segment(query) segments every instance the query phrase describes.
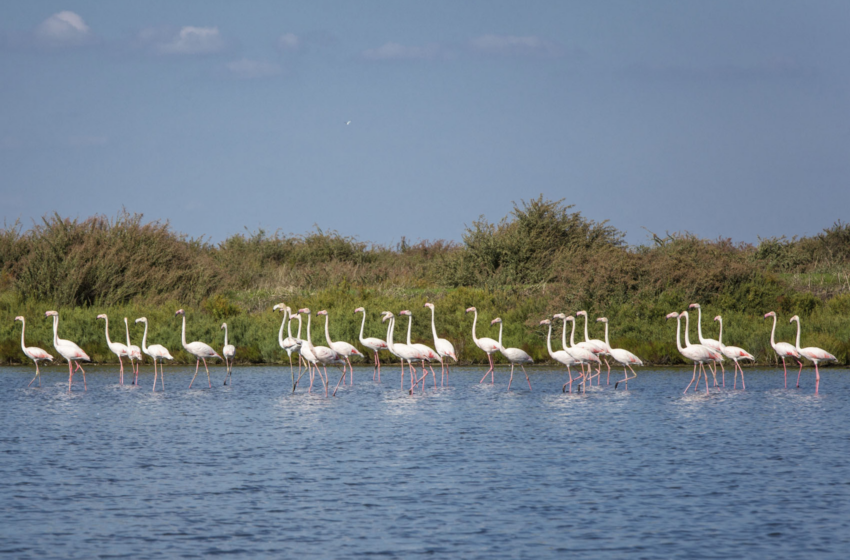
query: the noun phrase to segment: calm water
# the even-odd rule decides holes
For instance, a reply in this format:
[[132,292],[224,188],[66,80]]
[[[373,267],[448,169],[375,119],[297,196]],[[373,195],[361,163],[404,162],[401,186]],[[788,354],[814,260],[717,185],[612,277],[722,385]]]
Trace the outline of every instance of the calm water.
[[472,558],[562,557],[571,552],[585,557],[700,558],[846,558],[850,545],[850,371],[835,368],[824,371],[820,396],[813,395],[813,372],[804,371],[804,388],[784,390],[777,370],[747,370],[748,391],[719,390],[710,395],[682,396],[690,371],[644,369],[626,392],[605,387],[580,395],[562,395],[560,372],[539,368],[532,372],[533,393],[516,377],[513,392],[506,393],[507,373],[498,371],[495,386],[477,384],[483,369],[456,369],[450,387],[410,397],[398,390],[398,370],[386,368],[382,387],[372,383],[370,370],[357,370],[354,387],[343,388],[334,400],[304,393],[288,395],[289,368],[235,368],[233,387],[222,387],[224,368],[215,368],[213,389],[188,389],[190,369],[166,366],[166,393],[151,394],[152,368],[143,366],[140,387],[118,386],[114,367],[91,368],[85,394],[81,385],[67,395],[67,369],[46,367],[42,389],[25,389],[33,371],[28,368],[0,368],[0,553],[15,557],[199,557],[214,554],[260,557],[446,556]]

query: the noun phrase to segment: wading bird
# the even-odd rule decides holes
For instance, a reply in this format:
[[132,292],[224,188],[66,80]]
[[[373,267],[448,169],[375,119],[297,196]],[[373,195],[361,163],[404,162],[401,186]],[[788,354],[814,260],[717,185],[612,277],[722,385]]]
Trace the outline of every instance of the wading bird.
[[698,312],[698,337],[700,344],[710,349],[719,355],[721,359],[715,363],[714,368],[710,368],[712,372],[714,380],[714,386],[717,387],[718,385],[716,378],[716,368],[718,364],[721,368],[722,372],[722,386],[725,387],[725,368],[723,364],[723,345],[717,340],[703,337],[701,330],[701,306],[697,303],[693,303],[689,305],[689,309],[697,308]]
[[[73,372],[77,369],[81,370],[84,378],[84,390],[88,390],[85,377],[85,371],[79,364],[80,361],[90,361],[89,357],[75,342],[58,338],[58,323],[59,321],[58,312],[54,311],[46,311],[45,317],[53,316],[53,325],[54,337],[53,341],[54,347],[59,354],[68,361],[69,367],[69,392],[71,391]],[[72,368],[72,361],[75,366]]]
[[123,386],[123,379],[124,371],[122,357],[129,357],[129,351],[126,345],[119,343],[114,343],[110,340],[108,316],[105,314],[99,314],[96,318],[105,320],[105,334],[108,348],[119,358],[120,369],[119,376],[119,383]]
[[342,341],[332,341],[329,335],[329,314],[326,310],[318,313],[326,316],[325,327],[325,333],[328,346],[344,360],[343,367],[343,374],[342,378],[344,381],[345,375],[345,363],[347,362],[349,370],[350,380],[352,386],[354,382],[353,377],[353,367],[351,366],[350,357],[353,356],[364,357],[362,353],[349,343]]
[[[693,361],[694,365],[694,372],[691,381],[683,393],[687,393],[687,391],[697,378],[697,365],[699,365],[700,373],[705,376],[706,388],[706,393],[710,392],[709,391],[707,375],[705,371],[704,365],[717,359],[717,353],[704,346],[698,344],[694,345],[689,344],[687,337],[687,322],[688,314],[686,310],[681,313],[673,312],[667,315],[666,319],[677,318],[677,325],[676,340],[678,351],[687,359]],[[680,335],[682,317],[686,317],[686,346],[682,347]]]
[[755,361],[754,356],[738,347],[722,345],[722,333],[723,325],[721,316],[717,315],[713,320],[719,322],[719,337],[718,341],[722,348],[723,355],[731,359],[735,364],[735,379],[733,385],[733,389],[736,389],[737,375],[739,369],[742,377],[742,388],[745,389],[744,373],[739,363],[739,360],[744,359]]
[[374,357],[373,381],[375,381],[375,374],[377,373],[379,384],[380,382],[380,366],[381,368],[379,353],[382,350],[387,350],[387,345],[385,341],[378,338],[372,337],[364,338],[364,332],[366,316],[366,312],[364,307],[359,307],[354,310],[355,313],[362,312],[363,316],[361,324],[361,328],[359,338],[361,345],[373,351]]
[[22,316],[16,316],[15,321],[22,321],[21,347],[23,352],[29,359],[33,360],[36,366],[36,374],[32,381],[28,384],[28,388],[38,377],[38,385],[41,386],[40,381],[40,372],[38,364],[39,361],[53,361],[54,357],[42,349],[37,347],[25,347],[25,318]]
[[[422,378],[415,381],[414,385],[418,385],[419,381],[423,381],[423,391],[425,385],[424,380],[427,376],[426,363],[427,359],[429,369],[431,360],[438,360],[442,363],[441,357],[432,349],[426,345],[411,342],[412,316],[412,312],[408,310],[402,310],[399,315],[405,315],[409,317],[407,336],[407,346],[415,350],[418,354],[421,361],[423,374]],[[436,379],[434,369],[430,368],[434,379],[434,385],[436,388]]]
[[527,379],[530,391],[532,389],[529,378],[524,366],[525,363],[533,363],[533,359],[524,351],[518,348],[505,348],[502,344],[502,338],[503,324],[502,319],[497,317],[491,321],[491,325],[499,323],[499,337],[498,342],[500,351],[511,364],[511,374],[508,387],[510,391],[514,370],[516,363],[520,365]]
[[775,352],[781,359],[783,364],[785,389],[787,389],[787,375],[786,358],[794,358],[799,365],[798,380],[803,366],[800,360],[801,357],[799,352],[793,344],[782,342],[775,342],[775,333],[777,321],[777,316],[775,312],[771,311],[764,315],[764,320],[771,316],[773,319],[773,326],[771,332],[771,336],[770,343]]
[[[818,366],[819,362],[826,361],[833,361],[838,358],[822,349],[815,347],[800,348],[800,344],[801,324],[799,316],[795,315],[788,322],[797,322],[796,350],[800,355],[810,361],[815,365],[816,373],[816,386],[815,393],[818,394],[819,382],[820,379]],[[800,374],[798,372],[797,387],[799,387]]]
[[571,393],[573,379],[571,373],[571,366],[581,363],[573,357],[566,349],[553,352],[551,342],[552,327],[550,319],[543,319],[539,324],[544,325],[548,325],[547,346],[548,353],[552,359],[564,365],[568,368],[569,381],[564,384],[562,391],[565,392],[568,385]]
[[[627,388],[628,380],[636,378],[637,376],[632,367],[634,365],[643,366],[643,362],[634,354],[624,349],[615,349],[610,346],[609,339],[609,323],[607,318],[602,317],[597,319],[598,322],[603,322],[605,326],[605,344],[608,350],[608,354],[616,361],[624,367],[625,378],[621,381],[615,382],[615,389],[617,389],[619,383],[624,381],[626,390]],[[634,375],[630,378],[626,370],[626,366]]]
[[236,349],[234,345],[228,344],[228,327],[226,323],[223,323],[221,327],[225,331],[224,338],[224,345],[222,355],[224,358],[226,366],[226,376],[224,381],[224,385],[227,385],[228,378],[232,376],[232,365]]
[[144,316],[135,320],[135,323],[143,322],[145,326],[144,331],[142,345],[142,351],[153,359],[155,372],[155,377],[152,391],[155,391],[157,379],[157,363],[159,360],[160,366],[159,376],[161,380],[162,389],[164,392],[164,379],[163,360],[172,360],[174,359],[169,352],[164,346],[157,344],[146,346],[146,338],[148,330],[148,321]]
[[[328,388],[327,365],[344,365],[344,361],[335,351],[328,347],[322,346],[316,346],[312,344],[311,333],[311,311],[309,308],[299,309],[299,313],[306,313],[308,317],[307,334],[307,338],[312,354],[315,359],[314,365],[321,378],[322,374],[319,368],[319,363],[324,369],[324,374],[323,381],[325,388],[325,396],[328,397]],[[317,316],[326,315],[327,311],[318,311]]]
[[[579,345],[590,350],[602,358],[606,364],[608,371],[606,384],[610,384],[610,365],[605,357],[608,355],[607,351],[607,347],[604,342],[598,339],[589,339],[588,332],[588,316],[586,311],[583,310],[576,312],[575,317],[584,316],[584,331],[585,341]],[[601,384],[601,362],[597,370],[597,376],[599,376],[597,385]]]
[[211,389],[211,381],[206,359],[211,359],[215,358],[222,359],[220,355],[209,345],[203,342],[195,341],[187,344],[186,339],[186,319],[184,309],[179,309],[174,316],[182,316],[182,327],[181,340],[183,348],[190,354],[196,357],[196,370],[195,374],[190,382],[189,389],[191,389],[193,383],[198,373],[200,363],[203,361],[208,378],[208,384]]
[[489,364],[489,368],[479,383],[482,383],[489,373],[491,377],[491,384],[494,383],[494,363],[491,355],[499,351],[499,344],[491,338],[476,338],[477,309],[475,307],[471,307],[465,310],[465,313],[474,312],[474,319],[472,329],[472,337],[475,344],[483,351],[487,354]]
[[393,338],[395,323],[395,315],[386,310],[383,314],[382,322],[389,321],[387,333],[387,342],[388,350],[401,360],[401,389],[404,390],[404,382],[403,380],[405,367],[404,365],[405,359],[408,363],[409,373],[411,381],[411,387],[409,391],[412,394],[414,386],[413,382],[417,378],[415,368],[412,363],[413,360],[419,359],[419,352],[405,344],[401,343],[397,344],[393,342]]
[[[301,330],[301,320],[300,315],[297,315],[299,323],[299,328],[296,337],[293,337],[291,331],[291,324],[293,317],[290,307],[280,302],[273,307],[273,311],[283,311],[283,316],[278,335],[278,341],[281,348],[286,351],[289,359],[291,372],[292,390],[294,392],[297,384],[292,363],[291,356],[293,352],[298,352],[299,372],[298,380],[300,381],[303,360],[300,353],[302,342],[300,338]],[[285,324],[287,328],[287,337],[283,338],[283,330]]]
[[124,319],[128,352],[128,356],[131,362],[131,367],[134,374],[134,379],[133,384],[138,386],[138,378],[139,366],[136,362],[142,363],[143,357],[142,352],[138,345],[132,345],[130,339],[128,321],[127,316]]
[[444,380],[448,385],[449,365],[446,358],[452,358],[457,364],[457,354],[451,342],[444,338],[438,338],[435,326],[435,307],[433,303],[425,303],[424,306],[430,308],[432,317],[431,323],[436,352],[441,356],[441,386],[443,386]]
[[[593,364],[597,364],[597,370],[601,369],[601,361],[598,356],[584,345],[577,345],[574,340],[575,326],[576,321],[574,317],[560,313],[553,316],[563,320],[562,341],[562,347],[581,364],[582,372],[580,387],[584,387],[588,379],[592,379],[592,368]],[[572,325],[570,337],[570,346],[567,348],[566,339],[566,322],[570,321]],[[585,373],[585,364],[587,367],[587,373]]]

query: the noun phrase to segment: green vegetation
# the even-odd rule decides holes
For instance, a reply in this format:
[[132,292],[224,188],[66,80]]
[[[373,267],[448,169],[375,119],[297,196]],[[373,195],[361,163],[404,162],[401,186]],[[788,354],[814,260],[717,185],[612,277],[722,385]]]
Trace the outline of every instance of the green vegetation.
[[[654,236],[651,246],[626,246],[622,233],[607,223],[591,221],[560,202],[540,198],[516,205],[510,215],[495,224],[481,218],[466,229],[462,244],[440,241],[382,247],[319,229],[304,235],[259,232],[233,236],[219,244],[178,234],[166,223],[143,223],[141,215],[124,213],[112,219],[100,215],[80,222],[53,215],[26,231],[17,223],[0,231],[0,361],[24,362],[16,314],[27,316],[27,343],[52,351],[51,322],[42,317],[46,309],[60,310],[60,335],[78,343],[97,361],[111,361],[97,313],[109,313],[112,340],[124,341],[123,316],[130,318],[133,343],[141,344],[142,327],[131,322],[142,315],[150,320],[149,342],[166,345],[178,361],[190,362],[180,345],[180,322],[173,312],[186,308],[188,338],[222,345],[221,321],[228,321],[238,360],[247,363],[281,362],[287,359],[276,343],[281,314],[270,311],[275,303],[329,310],[333,339],[356,342],[361,318],[352,311],[361,304],[368,310],[367,336],[385,336],[378,312],[414,310],[414,339],[432,341],[426,300],[436,304],[439,334],[451,340],[465,362],[486,360],[472,344],[466,307],[476,305],[480,314],[479,335],[497,335],[488,322],[498,314],[505,320],[505,346],[522,347],[538,361],[546,361],[545,332],[538,321],[555,313],[587,309],[591,317],[606,315],[611,321],[611,345],[629,349],[651,363],[682,363],[675,347],[675,325],[664,321],[664,315],[696,301],[704,306],[703,334],[716,338],[715,314],[724,315],[724,341],[748,349],[763,363],[775,361],[769,345],[770,324],[761,319],[770,309],[780,313],[777,339],[791,341],[796,331],[786,320],[795,313],[803,317],[803,344],[819,346],[835,354],[842,364],[850,361],[850,226],[838,222],[814,237],[761,239],[757,246],[725,239],[707,240],[685,233]],[[324,340],[323,321],[313,325],[313,341]],[[405,336],[406,321],[399,320],[396,339]],[[590,336],[602,339],[602,330],[593,322]]]

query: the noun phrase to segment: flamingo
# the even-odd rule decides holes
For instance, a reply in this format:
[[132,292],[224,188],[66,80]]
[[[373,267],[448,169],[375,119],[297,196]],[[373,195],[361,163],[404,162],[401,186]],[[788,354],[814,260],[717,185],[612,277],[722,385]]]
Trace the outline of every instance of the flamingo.
[[492,356],[495,352],[499,351],[499,344],[491,338],[476,338],[477,309],[474,307],[470,307],[464,312],[469,313],[470,311],[474,312],[474,319],[472,329],[472,337],[475,344],[483,351],[487,354],[489,364],[489,368],[479,383],[483,382],[489,373],[491,376],[491,384],[494,383],[494,364]]
[[502,337],[503,323],[502,319],[497,317],[491,321],[491,325],[499,323],[499,338],[498,342],[500,351],[511,364],[511,376],[509,381],[508,392],[511,386],[515,365],[519,364],[525,374],[530,390],[532,390],[529,377],[524,367],[524,363],[533,363],[533,359],[524,351],[518,348],[505,348],[502,344]]
[[446,339],[438,337],[435,326],[435,307],[433,303],[425,303],[424,306],[430,308],[432,317],[431,323],[435,346],[435,349],[441,358],[441,362],[444,366],[441,370],[441,386],[443,386],[443,378],[448,384],[449,366],[446,358],[451,357],[457,364],[457,354],[451,342]]
[[[345,364],[339,356],[333,349],[323,346],[316,346],[312,344],[311,335],[311,310],[308,308],[299,309],[299,314],[304,313],[308,315],[307,336],[307,341],[313,358],[312,362],[322,379],[325,389],[325,396],[328,397],[327,364]],[[319,364],[321,364],[325,373],[324,378],[319,368]],[[316,315],[323,315],[327,312],[320,311]],[[302,355],[304,350],[304,346],[302,342]]]
[[[307,340],[301,340],[301,345],[299,349],[299,354],[307,366],[305,373],[309,372],[310,378],[310,385],[307,392],[311,392],[314,379],[312,367],[317,366],[318,361],[312,351],[312,345],[309,339]],[[302,375],[300,368],[299,371],[299,377],[295,383],[293,390],[294,393]],[[294,315],[299,319],[299,332],[301,327],[301,317],[300,312]],[[326,384],[321,372],[319,374],[323,384]],[[309,331],[310,319],[308,316],[308,339],[309,337]]]
[[[610,365],[604,356],[608,355],[606,343],[598,339],[589,339],[588,332],[588,315],[586,311],[582,310],[575,313],[576,317],[581,316],[585,316],[584,327],[585,343],[579,343],[596,354],[603,357],[604,360],[608,369],[608,375],[606,384],[610,385]],[[601,382],[601,362],[597,369],[597,376],[599,376],[597,384],[598,386]]]
[[[296,352],[300,350],[301,344],[300,336],[301,324],[300,315],[298,316],[299,322],[299,329],[297,337],[293,338],[291,331],[291,322],[293,317],[291,313],[291,308],[280,302],[273,307],[273,311],[283,311],[283,317],[278,335],[278,341],[281,348],[287,352],[290,364],[293,393],[297,383],[295,378],[291,356],[292,352]],[[284,323],[287,327],[288,338],[283,339],[283,333]],[[301,374],[301,365],[302,359],[299,352],[298,361],[299,359],[299,381]]]
[[131,363],[131,367],[134,373],[135,377],[133,384],[138,386],[138,371],[139,365],[134,362],[137,360],[141,362],[143,358],[141,349],[136,345],[131,345],[130,339],[128,321],[127,316],[124,319],[128,352]]
[[379,384],[380,382],[380,365],[379,352],[382,350],[387,350],[387,345],[385,341],[375,337],[363,338],[364,332],[366,316],[366,312],[364,307],[359,307],[354,311],[355,313],[362,312],[363,314],[359,339],[361,345],[373,351],[375,366],[373,370],[373,382],[375,379],[375,373],[377,373]]
[[[595,363],[598,369],[601,369],[601,361],[597,355],[593,351],[589,350],[585,343],[576,344],[574,340],[575,326],[576,321],[574,317],[561,313],[554,315],[554,318],[563,319],[562,342],[563,348],[581,364],[582,370],[582,379],[581,386],[585,384],[587,377],[584,370],[584,366],[588,365],[588,373],[592,373],[592,367]],[[570,321],[572,325],[570,340],[570,346],[567,348],[566,339],[566,322]]]
[[36,375],[30,383],[28,387],[38,378],[40,388],[40,372],[38,364],[39,361],[53,361],[54,357],[42,349],[37,347],[25,347],[25,318],[22,316],[16,316],[15,321],[22,321],[21,347],[23,352],[29,359],[33,360],[36,366]]
[[[697,364],[699,364],[701,374],[705,374],[706,386],[706,393],[709,392],[707,376],[704,365],[716,359],[717,353],[704,346],[698,344],[692,345],[688,342],[687,333],[688,325],[687,321],[688,315],[688,311],[684,311],[680,314],[676,312],[669,313],[665,318],[668,319],[675,317],[677,320],[677,326],[676,341],[678,350],[685,358],[694,362],[694,373],[691,381],[684,391],[685,394],[697,377]],[[681,317],[686,317],[686,323],[685,330],[686,334],[686,346],[682,348],[680,335],[681,327]]]
[[[614,360],[623,365],[625,377],[622,381],[615,382],[615,390],[620,382],[625,382],[625,388],[628,389],[627,383],[629,379],[635,379],[637,376],[632,367],[634,365],[643,366],[643,362],[634,354],[624,349],[614,349],[610,346],[609,339],[609,323],[607,318],[603,317],[597,319],[598,322],[603,322],[605,326],[605,343],[609,354]],[[633,377],[629,378],[626,367],[633,373]]]
[[420,353],[406,344],[401,343],[395,344],[393,341],[393,336],[395,324],[395,316],[391,312],[387,311],[383,313],[382,323],[389,320],[387,335],[387,347],[390,352],[401,360],[401,389],[404,390],[404,361],[407,360],[410,372],[411,386],[409,393],[412,394],[414,386],[413,382],[416,377],[416,368],[412,365],[412,361],[419,359]]
[[[820,379],[818,366],[819,362],[826,361],[834,361],[838,358],[822,349],[815,347],[800,348],[800,342],[801,324],[799,316],[795,315],[788,322],[797,322],[797,334],[795,347],[799,354],[803,357],[814,363],[816,370],[816,388],[815,393],[818,394],[819,381]],[[798,373],[797,387],[800,387],[799,382],[800,374]]]
[[[423,377],[415,381],[414,385],[416,385],[427,377],[426,360],[429,362],[428,367],[430,368],[430,362],[435,359],[439,360],[442,365],[442,358],[432,349],[426,345],[417,343],[411,343],[412,316],[412,312],[408,310],[402,310],[399,315],[405,315],[409,317],[407,337],[407,345],[419,353],[419,358],[422,363]],[[435,389],[436,387],[436,378],[433,368],[431,368],[431,372],[433,376]],[[423,383],[423,391],[424,389],[424,381]]]
[[550,319],[543,319],[539,324],[544,325],[548,325],[547,346],[548,353],[552,359],[564,365],[568,368],[569,380],[563,387],[562,392],[566,392],[566,387],[569,384],[571,394],[572,384],[571,366],[579,364],[580,362],[574,358],[570,353],[565,350],[560,350],[556,352],[553,352],[551,342],[552,327]]
[[99,314],[96,318],[105,320],[105,333],[107,344],[111,352],[112,352],[118,356],[120,365],[119,382],[123,386],[123,375],[124,373],[122,357],[129,357],[129,351],[127,346],[123,344],[111,342],[108,329],[108,316],[105,314]]
[[190,389],[198,373],[199,365],[203,361],[208,378],[209,389],[211,386],[211,381],[206,359],[214,359],[212,358],[224,359],[209,345],[199,341],[194,341],[187,344],[186,339],[186,319],[184,309],[179,309],[174,316],[182,316],[182,329],[181,340],[183,348],[190,354],[196,357],[196,370],[195,374],[190,382],[189,389]]
[[755,361],[754,356],[738,347],[722,345],[722,331],[723,325],[721,316],[717,315],[713,320],[719,322],[719,337],[718,341],[721,345],[723,355],[731,359],[735,364],[735,381],[733,385],[734,390],[736,386],[738,370],[740,369],[742,380],[742,388],[745,389],[744,373],[739,363],[739,360],[744,359]]
[[228,327],[226,323],[223,323],[221,328],[225,330],[224,341],[224,345],[222,353],[226,364],[227,373],[224,381],[224,385],[227,385],[228,377],[232,377],[232,365],[236,349],[234,345],[228,344]]
[[157,361],[161,362],[159,376],[161,380],[162,389],[164,392],[164,380],[163,359],[173,360],[174,359],[167,349],[163,345],[156,344],[149,346],[146,345],[146,338],[148,330],[148,321],[146,317],[142,317],[135,320],[135,323],[143,322],[145,325],[142,344],[142,351],[153,359],[155,371],[154,385],[152,390],[155,392],[157,377]]
[[[54,347],[59,354],[68,361],[69,369],[69,392],[70,394],[72,384],[73,372],[79,369],[83,372],[84,384],[84,390],[88,391],[85,376],[85,371],[79,364],[80,361],[91,361],[88,355],[75,343],[58,337],[58,320],[59,322],[58,312],[54,311],[46,311],[45,317],[53,316],[53,328],[54,334],[53,343]],[[72,361],[75,367],[72,370]]]
[[764,315],[764,319],[769,317],[773,317],[773,327],[772,327],[770,344],[778,356],[782,359],[785,379],[785,387],[787,390],[787,369],[785,359],[792,357],[796,359],[800,367],[798,374],[798,380],[803,366],[800,360],[801,356],[797,348],[789,343],[782,342],[776,343],[775,340],[775,332],[777,320],[776,312],[772,311]]
[[[348,364],[351,384],[353,387],[353,368],[350,361],[350,356],[358,356],[362,358],[365,356],[362,353],[349,343],[342,341],[333,342],[329,335],[329,329],[328,325],[329,321],[329,315],[327,311],[320,311],[319,314],[324,314],[326,318],[325,325],[325,333],[328,346],[336,352]],[[343,363],[343,380],[345,376],[345,363]]]
[[[722,386],[725,387],[725,370],[722,359],[723,357],[723,345],[717,340],[706,338],[703,337],[701,330],[701,306],[697,303],[693,303],[689,305],[689,309],[696,308],[698,311],[698,337],[700,344],[712,350],[720,355],[721,360],[715,363],[720,365],[722,372]],[[714,387],[718,386],[716,378],[716,364],[712,371],[714,381]]]

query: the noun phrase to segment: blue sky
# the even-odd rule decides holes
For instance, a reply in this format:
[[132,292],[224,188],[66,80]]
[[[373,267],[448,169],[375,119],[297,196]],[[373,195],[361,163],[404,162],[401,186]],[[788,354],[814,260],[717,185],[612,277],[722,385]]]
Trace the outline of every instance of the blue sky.
[[658,233],[687,230],[701,236],[756,241],[758,236],[813,234],[848,215],[850,158],[850,2],[715,1],[711,2],[123,2],[45,1],[0,3],[0,191],[5,222],[21,218],[26,227],[48,212],[83,218],[95,213],[116,214],[121,208],[171,222],[177,230],[217,241],[248,228],[303,233],[314,225],[383,244],[408,239],[459,239],[465,227],[482,214],[494,222],[510,211],[512,202],[535,197],[563,198],[587,216],[626,230],[629,243],[647,242],[646,228]]

